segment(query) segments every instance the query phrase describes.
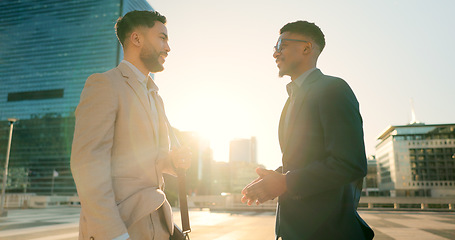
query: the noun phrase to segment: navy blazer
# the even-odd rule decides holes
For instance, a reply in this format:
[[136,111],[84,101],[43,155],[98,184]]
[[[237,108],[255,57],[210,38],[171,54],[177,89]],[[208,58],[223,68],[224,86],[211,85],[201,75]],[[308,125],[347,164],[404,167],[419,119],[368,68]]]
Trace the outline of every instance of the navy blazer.
[[279,198],[276,226],[276,235],[284,240],[303,240],[307,239],[326,240],[349,240],[372,239],[374,234],[370,227],[361,219],[356,210],[360,196],[362,179],[367,174],[367,167],[363,135],[362,120],[357,99],[348,84],[342,79],[325,75],[318,69],[310,74],[298,90],[293,108],[290,113],[288,127],[284,130],[284,119],[290,102],[289,98],[282,112],[279,128],[279,138],[282,154],[282,172],[287,174],[286,178],[288,191]]

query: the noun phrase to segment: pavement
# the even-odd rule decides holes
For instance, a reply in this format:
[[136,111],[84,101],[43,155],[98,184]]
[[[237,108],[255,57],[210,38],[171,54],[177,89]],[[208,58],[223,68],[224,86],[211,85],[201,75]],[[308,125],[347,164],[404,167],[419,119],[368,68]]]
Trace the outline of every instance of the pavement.
[[[455,239],[455,212],[409,212],[387,211],[359,211],[360,215],[374,230],[376,235],[375,240],[387,240],[391,239],[406,240],[438,240]],[[78,235],[78,221],[80,208],[62,206],[43,209],[25,209],[9,210],[7,217],[0,218],[0,240],[76,240]],[[275,216],[274,212],[256,212],[252,211],[226,212],[213,212],[206,210],[190,210],[190,218],[192,230],[190,237],[195,240],[234,240],[238,239],[263,240],[274,240],[274,230]],[[178,209],[174,209],[174,220],[180,224],[180,216]]]

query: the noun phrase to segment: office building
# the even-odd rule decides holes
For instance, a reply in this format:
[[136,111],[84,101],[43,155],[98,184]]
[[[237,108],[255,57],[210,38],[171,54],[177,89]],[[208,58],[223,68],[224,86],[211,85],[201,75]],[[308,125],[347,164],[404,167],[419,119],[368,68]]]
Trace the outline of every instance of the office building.
[[229,154],[229,162],[238,162],[253,163],[257,163],[257,153],[256,138],[254,137],[249,138],[251,139],[240,139],[242,138],[232,140],[230,143]]
[[252,163],[242,162],[214,162],[212,165],[212,173],[211,178],[212,180],[210,184],[211,188],[211,195],[217,195],[225,193],[230,193],[237,194],[241,192],[244,187],[258,177],[255,171],[255,169],[259,167],[264,168],[264,166],[258,164]]
[[367,196],[378,196],[379,194],[378,183],[378,179],[377,162],[375,158],[376,157],[371,155],[367,157],[367,174],[363,180],[362,195]]
[[5,150],[8,139],[8,119],[13,117],[21,120],[15,124],[10,160],[10,179],[12,183],[7,187],[7,192],[28,192],[40,194],[72,194],[76,192],[69,165],[71,146],[74,127],[74,111],[79,101],[80,94],[88,76],[94,73],[106,71],[116,66],[122,58],[122,51],[115,34],[114,27],[117,18],[132,10],[153,10],[146,0],[74,0],[62,1],[58,0],[26,1],[13,0],[11,1],[0,1],[0,77],[2,86],[0,90],[0,162],[2,167],[5,160]]
[[376,146],[376,158],[378,165],[378,188],[381,193],[388,196],[452,197],[455,197],[455,124],[425,124],[414,122],[413,124],[397,126],[390,126],[380,134],[378,138],[379,142]]

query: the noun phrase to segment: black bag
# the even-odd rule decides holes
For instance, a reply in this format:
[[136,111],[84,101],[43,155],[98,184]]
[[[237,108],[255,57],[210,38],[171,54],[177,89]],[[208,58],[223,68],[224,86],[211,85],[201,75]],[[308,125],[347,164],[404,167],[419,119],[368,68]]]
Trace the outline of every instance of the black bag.
[[188,235],[185,235],[179,227],[175,224],[174,225],[174,232],[172,236],[171,235],[170,240],[186,240],[190,238],[185,237]]

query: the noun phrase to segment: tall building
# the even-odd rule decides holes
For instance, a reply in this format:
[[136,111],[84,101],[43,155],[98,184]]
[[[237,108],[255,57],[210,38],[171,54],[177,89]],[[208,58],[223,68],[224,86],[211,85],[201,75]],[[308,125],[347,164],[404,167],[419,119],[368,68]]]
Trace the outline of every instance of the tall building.
[[264,168],[264,166],[257,164],[253,163],[241,162],[214,162],[212,166],[212,175],[211,177],[212,181],[210,185],[211,187],[211,195],[218,195],[224,193],[228,193],[239,194],[244,187],[258,177],[255,171],[255,169],[259,167]]
[[367,157],[367,174],[364,179],[362,191],[364,196],[375,196],[379,195],[378,184],[378,179],[377,162],[375,158],[376,157],[371,155]]
[[230,178],[229,185],[229,192],[235,193],[239,193],[245,186],[253,180],[257,178],[257,175],[255,171],[256,167],[264,167],[257,164],[257,145],[255,136],[248,139],[235,139],[230,142],[229,161],[229,174]]
[[376,158],[378,166],[378,185],[379,191],[385,195],[398,196],[448,197],[449,196],[455,196],[455,124],[429,124],[416,123],[412,124],[399,126],[390,126],[379,135],[378,140],[380,141],[376,146]]
[[[175,129],[173,129],[181,145],[190,148],[192,161],[190,167],[186,172],[185,181],[186,179],[186,189],[188,195],[210,195],[212,190],[212,185],[213,177],[216,176],[216,168],[214,168],[213,153],[210,147],[208,140],[201,137],[196,132],[182,131]],[[178,202],[178,194],[179,190],[178,183],[178,179],[171,175],[164,174],[165,181],[166,185],[165,190],[166,196],[171,205],[177,206]]]
[[238,162],[253,163],[257,163],[257,149],[256,138],[254,137],[249,138],[251,139],[235,139],[230,142],[229,161],[230,162]]
[[10,159],[10,183],[6,192],[31,192],[39,194],[75,194],[76,190],[71,174],[69,163],[74,124],[74,111],[79,101],[80,94],[88,76],[97,72],[104,72],[116,66],[122,58],[122,51],[115,34],[114,27],[117,18],[132,10],[153,10],[146,0],[69,0],[65,1],[55,0],[34,1],[30,0],[13,0],[9,1],[0,1],[0,75],[1,86],[0,91],[0,161],[2,167],[5,160],[5,151],[8,139],[8,118],[20,118],[19,122],[15,124]]

